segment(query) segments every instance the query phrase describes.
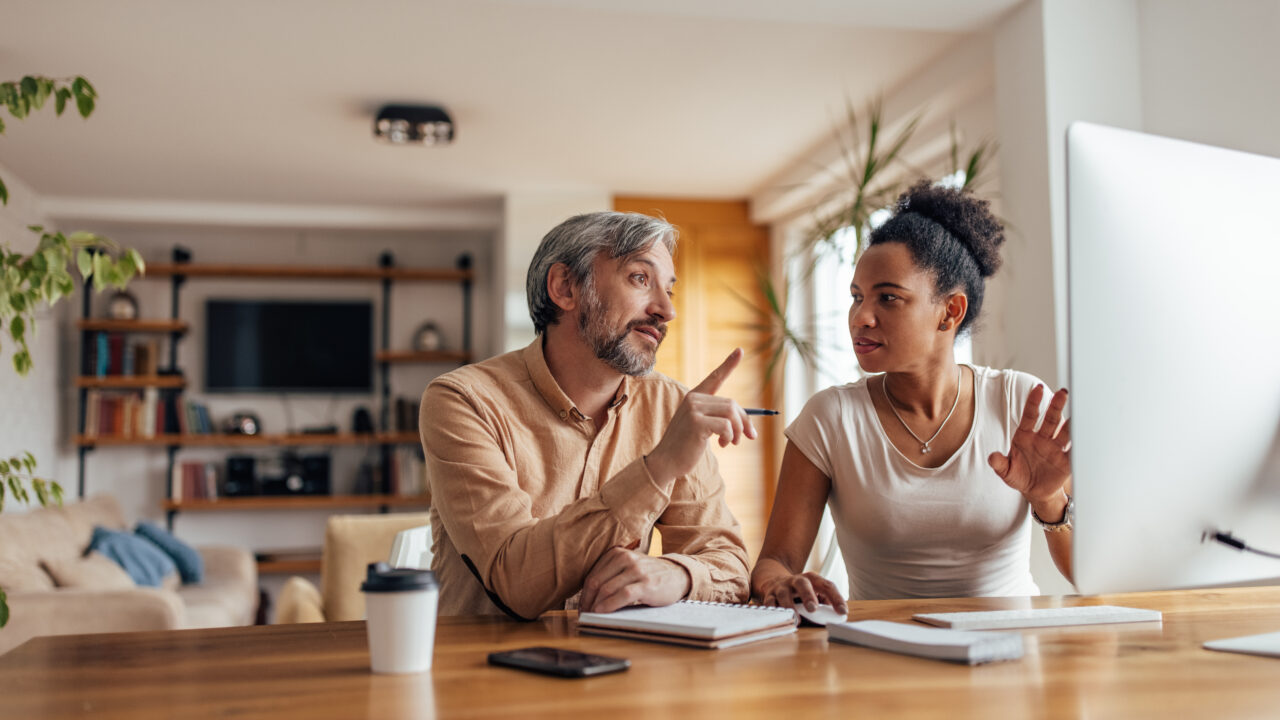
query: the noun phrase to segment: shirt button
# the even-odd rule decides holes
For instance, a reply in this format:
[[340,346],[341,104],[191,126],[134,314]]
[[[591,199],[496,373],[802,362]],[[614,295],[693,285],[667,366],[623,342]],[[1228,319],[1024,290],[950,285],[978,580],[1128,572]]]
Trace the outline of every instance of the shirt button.
[[567,411],[562,410],[559,412],[559,416],[563,419],[567,418],[568,413],[567,412]]

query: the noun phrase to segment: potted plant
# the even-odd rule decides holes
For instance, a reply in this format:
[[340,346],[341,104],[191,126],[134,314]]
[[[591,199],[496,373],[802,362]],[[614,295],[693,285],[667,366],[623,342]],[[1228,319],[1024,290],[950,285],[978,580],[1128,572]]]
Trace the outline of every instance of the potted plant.
[[[122,248],[106,238],[84,231],[65,234],[34,225],[27,228],[38,237],[31,251],[13,250],[5,239],[0,239],[0,345],[6,342],[13,352],[13,369],[20,376],[27,376],[34,363],[27,340],[35,331],[35,311],[73,293],[75,288],[72,272],[78,270],[87,291],[90,282],[96,292],[111,287],[124,288],[133,277],[144,272],[144,262],[135,250]],[[84,78],[54,79],[41,76],[25,76],[21,80],[0,83],[0,105],[6,107],[12,119],[20,120],[41,109],[51,100],[59,117],[72,101],[82,118],[86,118],[93,112],[97,97],[96,89]],[[0,512],[4,507],[6,496],[30,504],[28,485],[41,505],[61,504],[63,491],[58,482],[36,476],[36,458],[28,451],[0,447]],[[0,628],[7,624],[9,613],[4,590],[0,587]],[[8,189],[0,177],[0,204],[8,205]],[[5,131],[4,119],[0,115],[0,135]]]
[[[844,123],[832,131],[840,148],[841,172],[836,174],[830,189],[814,203],[811,221],[792,257],[807,260],[831,253],[841,262],[855,263],[865,249],[873,223],[873,215],[893,204],[904,185],[901,173],[890,172],[905,164],[902,151],[918,129],[922,116],[918,114],[909,118],[895,131],[886,136],[880,100],[873,100],[861,117],[851,103],[847,104]],[[757,274],[766,306],[760,307],[740,295],[739,299],[754,309],[760,320],[751,328],[764,333],[768,339],[760,350],[770,357],[765,373],[767,383],[789,349],[809,367],[816,368],[819,351],[812,339],[812,328],[795,327],[787,316],[787,300],[791,287],[781,292],[766,271]],[[973,191],[985,180],[989,163],[997,148],[994,142],[985,140],[967,152],[963,150],[953,121],[950,133],[949,168],[944,168],[945,177],[959,182],[959,189]],[[813,267],[811,263],[809,272],[800,274],[799,285],[808,282]],[[926,172],[916,169],[914,175],[927,176]]]

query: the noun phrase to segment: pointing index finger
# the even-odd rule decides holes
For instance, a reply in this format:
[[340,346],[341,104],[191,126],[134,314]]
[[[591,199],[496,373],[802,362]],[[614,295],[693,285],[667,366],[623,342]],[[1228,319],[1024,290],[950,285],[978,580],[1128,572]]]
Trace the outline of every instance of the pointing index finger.
[[735,348],[721,365],[714,370],[701,382],[690,391],[695,392],[714,395],[720,388],[723,383],[740,362],[743,356],[742,348]]

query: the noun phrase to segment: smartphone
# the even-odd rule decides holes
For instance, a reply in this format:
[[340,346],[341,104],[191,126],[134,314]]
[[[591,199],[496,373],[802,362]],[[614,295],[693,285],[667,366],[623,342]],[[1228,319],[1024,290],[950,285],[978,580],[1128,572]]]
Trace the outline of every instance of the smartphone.
[[585,677],[623,671],[631,667],[628,659],[596,655],[563,649],[539,646],[501,652],[490,653],[488,657],[489,664],[509,667],[565,677]]

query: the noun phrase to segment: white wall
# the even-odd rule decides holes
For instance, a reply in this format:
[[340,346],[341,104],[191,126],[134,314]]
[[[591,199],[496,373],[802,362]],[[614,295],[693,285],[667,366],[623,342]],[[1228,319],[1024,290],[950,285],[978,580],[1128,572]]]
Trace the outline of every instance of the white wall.
[[1277,75],[1280,71],[1280,0],[1139,0],[1141,95],[1144,131],[1271,156],[1280,157],[1280,132],[1276,128],[1280,114],[1280,92],[1277,88]]
[[[0,336],[0,425],[0,457],[8,457],[23,451],[30,451],[37,459],[37,476],[60,479],[65,464],[59,445],[60,389],[65,378],[59,376],[59,343],[58,320],[68,306],[74,303],[73,299],[64,301],[52,309],[44,308],[36,312],[36,331],[27,338],[35,366],[27,377],[20,377],[12,367],[13,350],[6,333]],[[37,197],[23,181],[1,165],[0,171],[9,193],[8,205],[0,209],[0,243],[15,251],[30,252],[40,239],[26,227],[31,224],[48,224],[48,220],[39,209]],[[10,498],[6,504],[7,511],[21,510],[25,507]],[[65,488],[71,493],[75,491],[72,485]]]
[[526,279],[530,261],[538,245],[547,232],[568,218],[581,213],[612,210],[612,197],[607,191],[520,191],[510,193],[505,197],[503,239],[499,247],[499,257],[495,264],[503,274],[497,285],[502,288],[501,320],[493,327],[492,340],[499,351],[516,350],[531,342],[535,335],[527,304]]

